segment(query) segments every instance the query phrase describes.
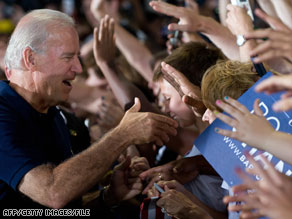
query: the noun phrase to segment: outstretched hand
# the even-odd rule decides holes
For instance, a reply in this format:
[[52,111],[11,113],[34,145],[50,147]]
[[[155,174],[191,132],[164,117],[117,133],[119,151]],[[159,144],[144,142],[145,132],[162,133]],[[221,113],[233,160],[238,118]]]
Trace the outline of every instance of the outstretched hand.
[[283,91],[287,91],[281,96],[281,100],[280,100],[273,104],[273,110],[277,112],[283,111],[287,111],[292,109],[292,75],[282,75],[280,76],[273,76],[263,81],[256,86],[255,90],[258,92],[264,92],[268,95],[278,92]]
[[236,131],[220,129],[221,128],[215,128],[216,132],[222,135],[230,137],[246,143],[250,145],[264,150],[266,144],[268,140],[267,136],[270,136],[275,130],[263,115],[261,110],[259,106],[259,98],[254,103],[254,114],[251,114],[247,108],[236,100],[229,97],[225,97],[224,101],[218,100],[216,101],[216,105],[223,110],[229,114],[230,116],[220,113],[216,111],[214,113],[219,119],[228,125],[236,129]]
[[163,76],[178,92],[182,98],[182,101],[188,105],[191,106],[193,111],[196,116],[200,116],[201,117],[204,113],[206,109],[206,108],[202,101],[201,96],[201,92],[199,87],[194,85],[180,72],[170,65],[164,62],[161,63],[161,64]]
[[135,98],[135,103],[125,114],[120,123],[116,128],[120,130],[125,134],[126,133],[128,139],[130,144],[137,144],[137,145],[141,144],[154,142],[158,145],[161,146],[165,143],[169,141],[169,135],[175,136],[177,133],[176,128],[178,127],[178,123],[176,121],[169,117],[158,114],[146,112],[139,112],[141,105],[139,98]]
[[115,56],[116,48],[115,49],[114,28],[114,20],[107,15],[105,17],[101,19],[99,27],[95,28],[94,31],[94,40],[93,49],[95,60],[98,65],[100,65],[103,63],[110,63],[114,60]]
[[226,203],[233,202],[241,202],[241,205],[236,205],[228,207],[230,211],[241,211],[241,218],[258,218],[264,216],[271,218],[289,218],[292,212],[291,208],[292,202],[292,179],[284,174],[277,171],[269,161],[263,156],[261,156],[262,165],[254,160],[248,153],[247,156],[254,168],[252,169],[247,169],[248,173],[259,176],[262,180],[255,181],[248,175],[241,170],[237,170],[237,174],[243,179],[244,184],[233,187],[233,190],[236,196],[227,196],[222,200]]

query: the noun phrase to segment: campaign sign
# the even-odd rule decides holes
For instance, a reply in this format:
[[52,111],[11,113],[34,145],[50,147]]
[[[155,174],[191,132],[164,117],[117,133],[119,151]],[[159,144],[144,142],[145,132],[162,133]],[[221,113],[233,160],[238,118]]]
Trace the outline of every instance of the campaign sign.
[[[292,166],[280,160],[269,153],[258,150],[244,143],[228,137],[219,134],[215,132],[215,127],[231,130],[233,129],[218,119],[217,119],[195,140],[194,144],[218,173],[228,184],[230,186],[236,185],[242,183],[241,179],[235,173],[234,168],[239,167],[243,169],[252,167],[245,155],[246,151],[253,156],[258,161],[260,158],[259,154],[262,154],[268,158],[275,166],[275,168],[289,176],[292,175]],[[272,110],[272,104],[279,100],[282,93],[278,93],[270,95],[267,95],[263,93],[257,93],[253,90],[258,83],[272,75],[273,74],[269,72],[264,76],[253,86],[238,99],[238,101],[247,107],[252,114],[254,101],[258,98],[260,99],[260,107],[263,113],[266,118],[276,130],[283,131],[283,132],[292,133],[292,111],[284,112],[279,112],[277,113]]]

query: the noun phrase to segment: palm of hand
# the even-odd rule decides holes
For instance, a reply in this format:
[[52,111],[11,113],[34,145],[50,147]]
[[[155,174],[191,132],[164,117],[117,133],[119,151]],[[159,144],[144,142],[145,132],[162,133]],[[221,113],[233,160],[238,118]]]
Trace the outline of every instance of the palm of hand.
[[201,96],[199,87],[192,84],[183,74],[173,67],[163,62],[161,65],[162,67],[162,72],[165,79],[179,92],[181,96],[185,95],[190,96],[196,99],[200,98]]
[[97,63],[100,63],[104,61],[109,63],[110,62],[114,59],[115,55],[115,50],[114,29],[114,20],[110,18],[106,15],[101,21],[98,29],[96,28],[95,27],[94,34],[94,56]]

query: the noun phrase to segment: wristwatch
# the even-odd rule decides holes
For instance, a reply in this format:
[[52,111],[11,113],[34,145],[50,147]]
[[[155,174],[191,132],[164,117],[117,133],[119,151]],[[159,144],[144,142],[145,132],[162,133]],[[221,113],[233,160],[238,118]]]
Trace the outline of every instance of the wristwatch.
[[243,35],[237,35],[237,41],[236,41],[238,46],[240,47],[244,45],[247,40],[245,39]]

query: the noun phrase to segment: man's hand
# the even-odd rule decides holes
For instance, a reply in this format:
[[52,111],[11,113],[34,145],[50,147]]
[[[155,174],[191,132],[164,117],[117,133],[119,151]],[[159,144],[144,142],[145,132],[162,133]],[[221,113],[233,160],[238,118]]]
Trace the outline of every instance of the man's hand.
[[125,114],[123,118],[117,128],[129,139],[129,143],[138,145],[141,144],[153,142],[160,146],[169,141],[169,135],[175,136],[177,133],[176,128],[178,127],[178,123],[174,120],[166,116],[161,115],[153,113],[142,113],[138,112],[141,107],[140,100],[137,98],[135,98],[135,103]]
[[100,23],[99,28],[95,28],[94,31],[94,39],[93,50],[96,63],[99,65],[103,63],[110,63],[114,60],[116,48],[115,49],[114,30],[114,20],[107,15],[100,21]]
[[201,91],[199,87],[194,85],[180,72],[168,64],[164,62],[161,63],[161,64],[163,76],[178,92],[181,95],[183,102],[191,106],[193,111],[195,115],[201,117],[204,113],[206,109],[206,108],[202,101],[201,96]]

